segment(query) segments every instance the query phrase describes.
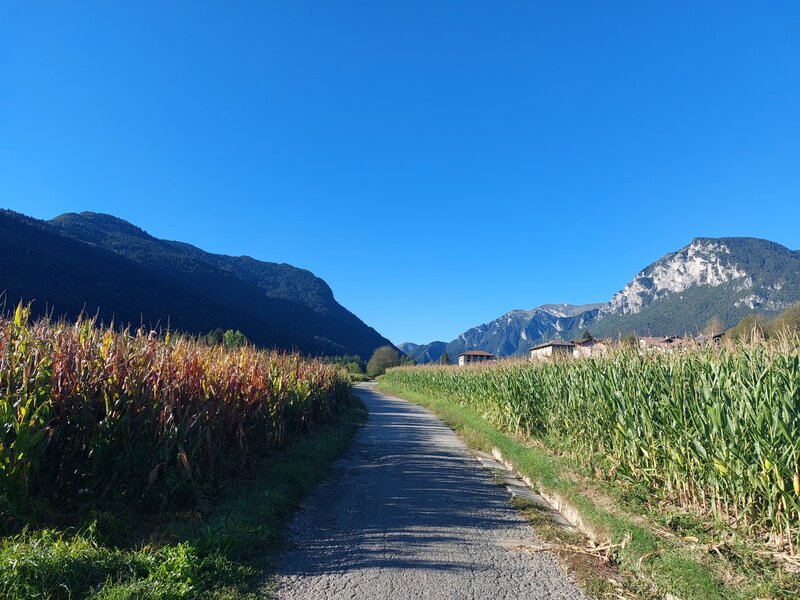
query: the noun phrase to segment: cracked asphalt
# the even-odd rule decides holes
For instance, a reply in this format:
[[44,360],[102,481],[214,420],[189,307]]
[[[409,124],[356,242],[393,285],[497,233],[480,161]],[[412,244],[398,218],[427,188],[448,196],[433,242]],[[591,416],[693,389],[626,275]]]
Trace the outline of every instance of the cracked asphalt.
[[428,411],[408,402],[378,393],[372,384],[361,384],[355,390],[369,410],[368,422],[357,434],[349,453],[335,465],[333,475],[308,497],[290,526],[290,546],[279,558],[277,566],[277,598],[289,600],[366,599],[570,599],[585,598],[548,552],[526,553],[514,547],[539,543],[532,529],[510,505],[508,491],[496,484],[453,432]]

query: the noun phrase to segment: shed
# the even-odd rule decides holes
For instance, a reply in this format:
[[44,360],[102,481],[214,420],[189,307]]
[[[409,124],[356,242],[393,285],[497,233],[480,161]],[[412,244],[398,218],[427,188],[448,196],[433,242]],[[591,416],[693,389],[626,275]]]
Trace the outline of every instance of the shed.
[[458,355],[458,364],[461,366],[472,363],[492,361],[496,360],[496,355],[484,351],[476,350],[468,350]]
[[586,357],[602,355],[606,353],[612,345],[610,341],[606,340],[600,340],[590,337],[572,341],[574,345],[573,351],[573,355],[577,357]]
[[546,358],[554,356],[572,356],[574,351],[575,344],[571,342],[567,342],[563,340],[558,339],[535,346],[530,349],[530,358],[533,360]]

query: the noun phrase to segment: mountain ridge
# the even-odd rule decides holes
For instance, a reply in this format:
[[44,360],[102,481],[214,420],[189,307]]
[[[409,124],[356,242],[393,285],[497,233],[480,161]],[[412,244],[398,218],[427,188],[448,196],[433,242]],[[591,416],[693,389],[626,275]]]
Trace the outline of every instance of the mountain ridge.
[[547,304],[529,310],[517,309],[509,311],[492,321],[470,328],[450,342],[434,342],[416,347],[409,355],[416,362],[433,362],[438,361],[442,353],[447,352],[451,361],[455,362],[455,358],[461,353],[470,349],[479,349],[501,356],[514,356],[526,354],[530,346],[548,337],[549,332],[566,337],[578,333],[588,325],[602,304],[595,303],[584,305],[556,304]]
[[644,330],[653,335],[678,335],[698,332],[714,317],[719,318],[725,327],[731,327],[746,315],[755,311],[767,315],[772,315],[800,300],[800,253],[772,241],[750,237],[696,237],[687,245],[658,259],[643,269],[621,290],[613,295],[608,307],[603,310],[593,329],[598,335],[618,335]]
[[0,228],[5,234],[0,250],[5,259],[0,267],[0,290],[5,289],[8,301],[35,300],[34,311],[38,315],[54,307],[56,315],[75,316],[84,310],[108,320],[169,324],[188,333],[201,333],[218,327],[242,330],[254,343],[312,354],[357,354],[367,359],[375,348],[390,342],[336,302],[329,285],[309,271],[284,264],[263,262],[247,257],[231,257],[211,254],[188,244],[159,239],[118,217],[97,213],[67,213],[47,222],[9,211],[1,211]]
[[[546,304],[530,310],[512,310],[490,322],[468,329],[446,345],[447,353],[462,352],[467,349],[478,349],[504,356],[522,355],[532,345],[559,337],[567,339],[588,328],[594,336],[617,337],[632,333],[647,335],[678,335],[699,333],[713,317],[720,319],[725,327],[731,327],[748,314],[755,312],[772,315],[800,300],[800,253],[775,242],[753,237],[695,237],[689,244],[656,260],[641,270],[607,302],[585,305]],[[426,345],[419,345],[410,356],[416,360],[431,351]],[[568,307],[567,312],[559,313],[559,307]]]

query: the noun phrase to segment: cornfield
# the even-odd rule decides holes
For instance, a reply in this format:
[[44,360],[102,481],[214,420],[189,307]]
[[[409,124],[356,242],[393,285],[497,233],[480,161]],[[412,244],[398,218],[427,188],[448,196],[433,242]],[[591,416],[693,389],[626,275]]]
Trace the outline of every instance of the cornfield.
[[786,543],[794,553],[800,530],[800,414],[800,359],[797,340],[784,339],[780,342],[693,349],[673,354],[640,354],[632,349],[619,349],[603,357],[542,363],[504,362],[489,366],[461,367],[403,367],[390,370],[384,377],[390,386],[466,404],[504,432],[540,438],[551,448],[569,455],[598,475],[645,482],[685,508],[707,511],[723,521],[770,534],[774,541]]
[[41,320],[29,324],[29,311],[20,304],[12,319],[0,318],[0,499],[24,499],[40,494],[59,499],[112,497],[157,505],[171,495],[191,492],[244,465],[249,457],[265,453],[283,443],[289,433],[311,430],[317,422],[327,419],[349,395],[350,383],[346,370],[319,361],[246,347],[232,351],[206,346],[190,339],[159,336],[144,329],[120,332],[86,320],[73,324]]

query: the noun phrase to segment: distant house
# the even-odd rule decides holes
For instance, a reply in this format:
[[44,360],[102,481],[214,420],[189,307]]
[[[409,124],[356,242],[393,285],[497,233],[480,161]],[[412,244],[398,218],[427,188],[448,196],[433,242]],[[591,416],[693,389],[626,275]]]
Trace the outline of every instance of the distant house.
[[695,342],[700,343],[711,344],[715,344],[721,342],[726,334],[723,331],[718,333],[708,334],[701,334],[695,337]]
[[567,342],[562,340],[554,340],[531,348],[530,351],[530,356],[531,360],[536,360],[548,358],[555,356],[572,356],[574,352],[575,344],[571,342]]
[[640,351],[653,352],[653,351],[670,353],[690,347],[694,343],[692,339],[675,336],[668,336],[666,337],[638,337],[638,343]]
[[470,350],[459,354],[458,357],[458,364],[461,366],[472,363],[477,363],[491,361],[495,361],[497,357],[493,354],[478,350]]
[[573,341],[573,355],[577,357],[583,357],[596,356],[604,354],[608,351],[611,346],[610,342],[590,337]]

